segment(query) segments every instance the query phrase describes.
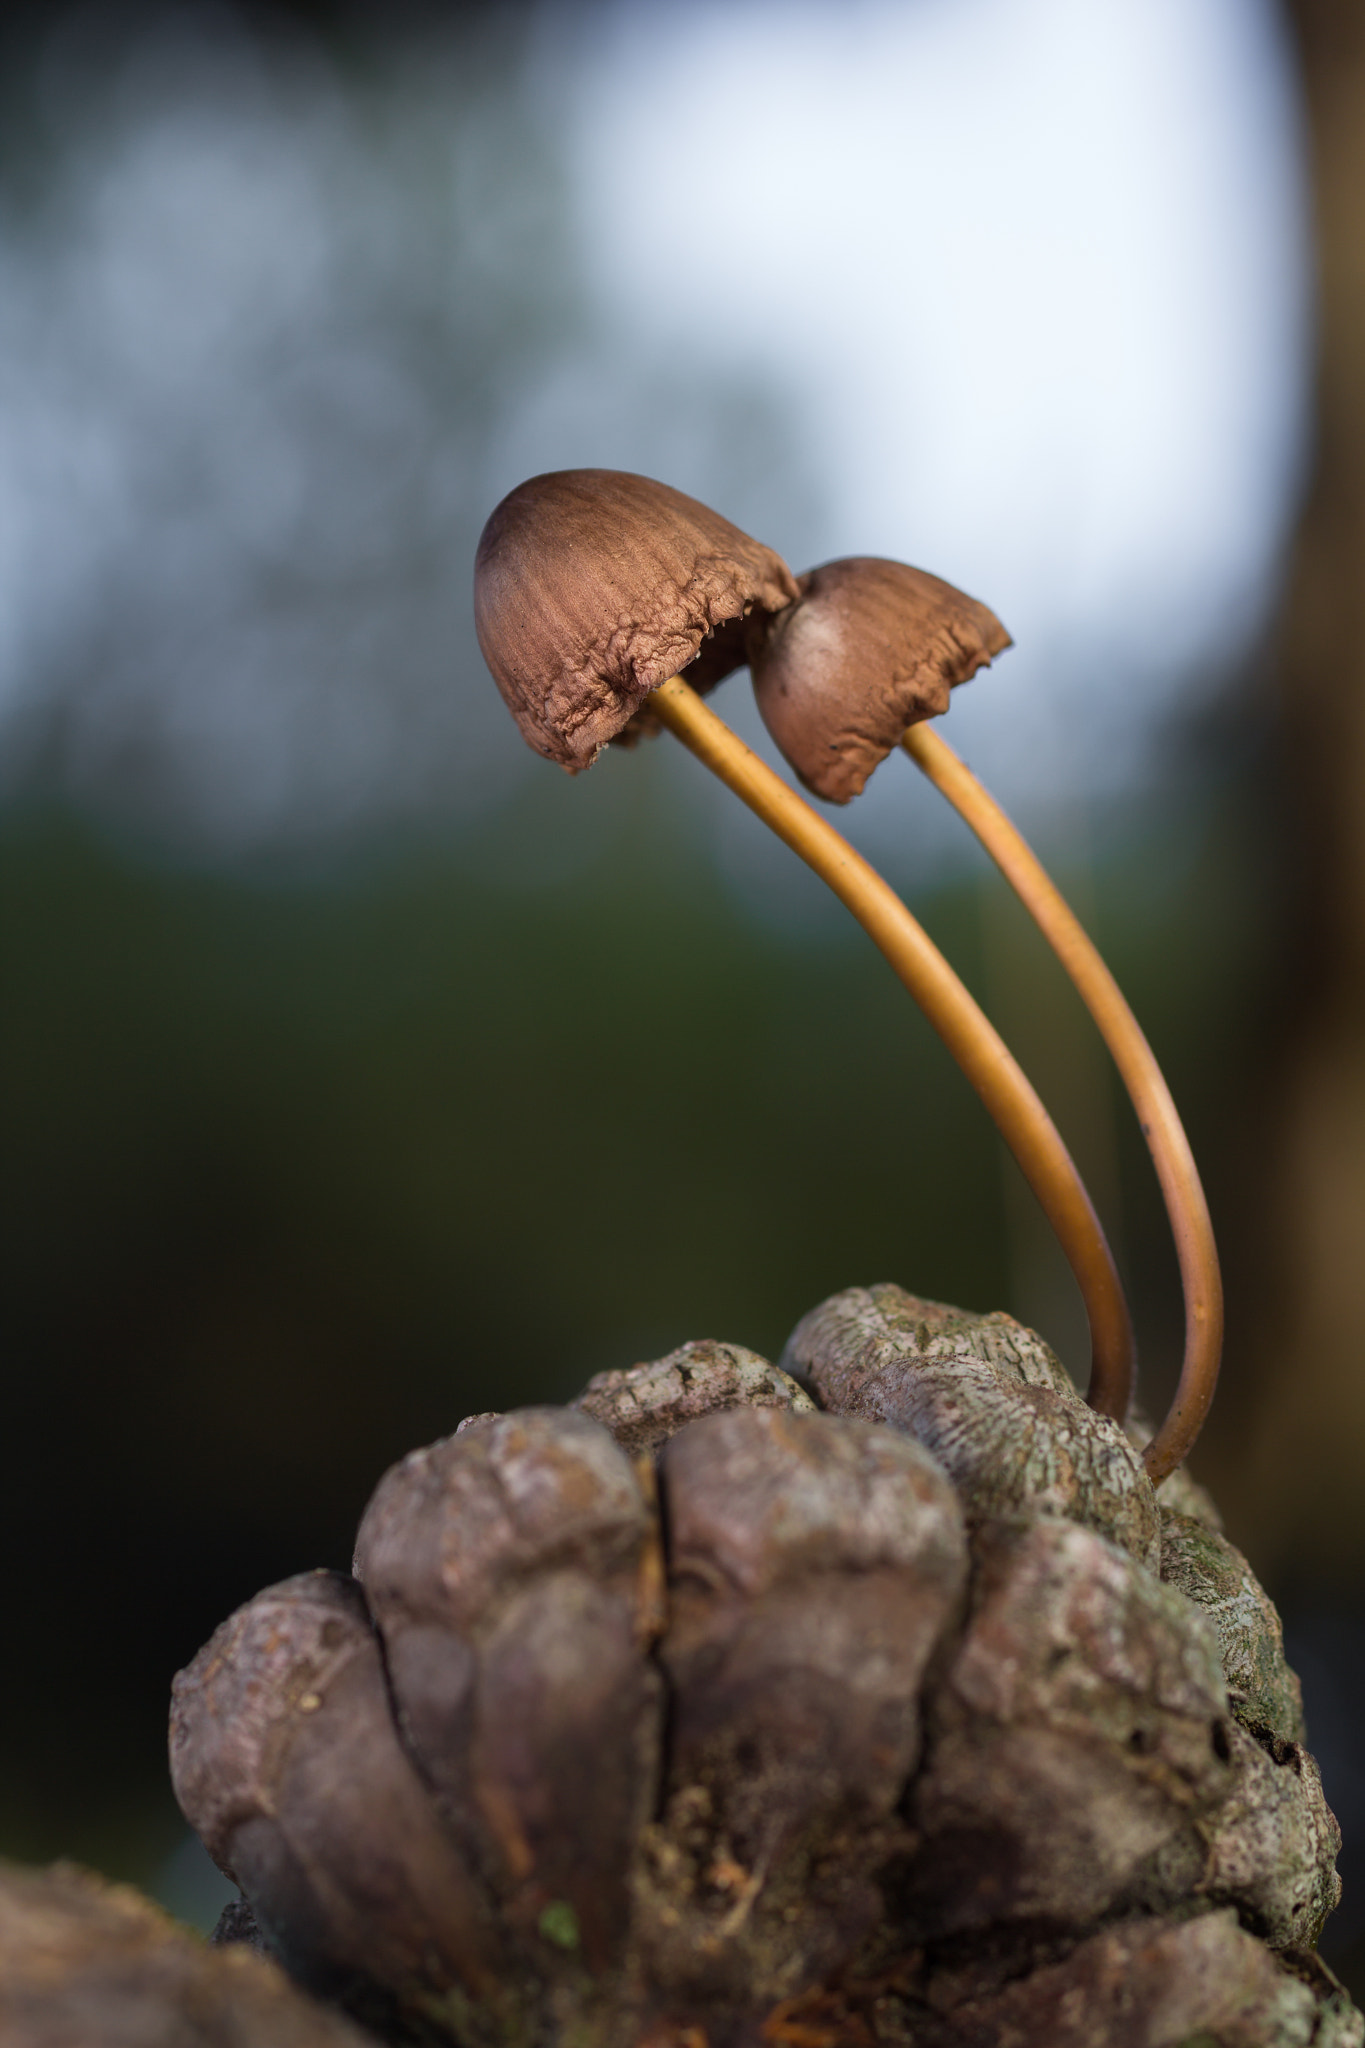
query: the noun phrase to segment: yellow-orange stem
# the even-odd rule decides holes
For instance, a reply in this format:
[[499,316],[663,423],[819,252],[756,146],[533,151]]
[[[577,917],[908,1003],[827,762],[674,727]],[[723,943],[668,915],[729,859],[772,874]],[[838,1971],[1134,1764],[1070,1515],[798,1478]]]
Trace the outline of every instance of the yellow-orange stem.
[[1109,1048],[1135,1108],[1159,1178],[1177,1250],[1185,1299],[1186,1331],[1184,1363],[1173,1405],[1143,1454],[1150,1477],[1157,1483],[1184,1460],[1204,1423],[1216,1385],[1222,1347],[1223,1303],[1221,1276],[1209,1212],[1194,1159],[1168,1087],[1147,1040],[1101,955],[1016,827],[940,734],[921,722],[904,735],[903,748],[973,829],[1035,920],[1084,1001]]
[[1098,1411],[1122,1420],[1132,1397],[1133,1341],[1126,1301],[1104,1233],[1072,1159],[1031,1084],[959,978],[893,890],[856,850],[738,738],[679,677],[652,691],[649,709],[827,883],[863,926],[936,1029],[1000,1129],[1057,1234],[1080,1287],[1091,1326],[1092,1362],[1088,1399]]

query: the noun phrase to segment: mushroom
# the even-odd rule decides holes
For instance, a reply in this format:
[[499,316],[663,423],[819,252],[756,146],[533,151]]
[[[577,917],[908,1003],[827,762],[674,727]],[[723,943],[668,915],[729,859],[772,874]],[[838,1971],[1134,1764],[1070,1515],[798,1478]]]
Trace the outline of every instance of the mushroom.
[[757,704],[770,732],[801,779],[818,795],[842,804],[859,794],[880,762],[898,743],[971,826],[1037,923],[1090,1011],[1119,1069],[1151,1152],[1176,1244],[1187,1316],[1184,1361],[1174,1402],[1143,1454],[1156,1484],[1181,1464],[1195,1441],[1213,1399],[1221,1353],[1223,1316],[1221,1277],[1208,1209],[1188,1140],[1156,1058],[1103,958],[1016,827],[948,744],[922,722],[947,710],[950,691],[1012,643],[1003,626],[985,606],[925,571],[882,559],[852,558],[824,564],[800,578],[801,601],[770,618],[753,620],[745,633]]
[[756,702],[771,735],[804,784],[829,801],[845,803],[861,792],[870,775],[914,723],[948,710],[949,692],[1013,643],[994,613],[939,578],[897,562],[875,558],[852,558],[823,565],[798,579],[802,600],[748,633]]
[[593,469],[558,472],[530,479],[504,497],[484,526],[475,561],[475,618],[479,645],[526,742],[573,773],[591,765],[603,745],[623,731],[655,686],[696,662],[703,640],[709,644],[694,677],[707,689],[744,661],[743,621],[755,607],[766,613],[787,607],[799,594],[795,579],[781,558],[701,503],[669,487],[633,474]]
[[528,744],[575,773],[627,727],[642,704],[821,876],[867,931],[932,1023],[992,1115],[1058,1235],[1085,1301],[1092,1337],[1091,1406],[1120,1420],[1127,1412],[1134,1368],[1131,1323],[1112,1255],[1076,1167],[1035,1091],[982,1011],[898,896],[868,862],[703,704],[691,680],[708,689],[796,611],[797,585],[781,558],[699,503],[650,479],[598,470],[557,472],[522,483],[499,504],[484,527],[475,562],[475,618],[483,655]]

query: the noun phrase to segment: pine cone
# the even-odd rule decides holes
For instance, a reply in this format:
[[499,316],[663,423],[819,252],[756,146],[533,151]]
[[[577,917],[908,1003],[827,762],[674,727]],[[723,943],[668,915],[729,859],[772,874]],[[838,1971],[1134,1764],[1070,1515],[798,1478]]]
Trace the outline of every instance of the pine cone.
[[572,1407],[478,1417],[384,1476],[360,1525],[354,1579],[318,1572],[267,1590],[232,1617],[175,1683],[171,1745],[177,1797],[287,1969],[394,2040],[672,2048],[874,2048],[1100,2048],[1100,2044],[1361,2048],[1365,2023],[1311,1951],[1338,1895],[1336,1826],[1324,1803],[1274,1610],[1196,1486],[1179,1474],[1154,1493],[1133,1441],[1085,1406],[1043,1342],[1005,1316],[975,1317],[881,1286],[835,1296],[798,1326],[779,1369],[734,1345],[689,1344],[660,1362],[598,1376]]

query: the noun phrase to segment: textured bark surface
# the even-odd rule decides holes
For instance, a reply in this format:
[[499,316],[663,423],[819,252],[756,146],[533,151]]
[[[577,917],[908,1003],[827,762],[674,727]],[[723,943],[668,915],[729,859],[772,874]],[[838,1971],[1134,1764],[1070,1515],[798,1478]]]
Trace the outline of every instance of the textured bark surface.
[[1236,1904],[1244,1922],[1274,1947],[1313,1946],[1340,1898],[1341,1886],[1334,1866],[1342,1837],[1324,1798],[1316,1762],[1300,1745],[1277,1739],[1262,1743],[1235,1725],[1229,1735],[1235,1778],[1230,1796],[1205,1829],[1211,1859],[1199,1889],[1209,1896]]
[[268,1591],[226,1624],[177,1685],[174,1749],[181,1801],[298,1975],[329,1987],[386,2036],[524,2048],[969,2048],[1124,2042],[1155,2048],[1361,2048],[1360,2019],[1310,1951],[1337,1896],[1335,1823],[1324,1805],[1273,1608],[1192,1481],[1151,1490],[1130,1437],[1086,1408],[1045,1344],[1005,1316],[973,1316],[881,1286],[838,1294],[801,1323],[786,1353],[811,1390],[741,1347],[702,1342],[592,1383],[576,1406],[478,1417],[385,1475],[361,1524],[354,1584],[320,1573]]
[[1233,1712],[1247,1730],[1300,1743],[1305,1736],[1300,1683],[1286,1662],[1280,1617],[1243,1556],[1220,1532],[1185,1514],[1162,1509],[1161,1578],[1203,1609],[1216,1629]]
[[1159,1561],[1159,1510],[1139,1455],[1119,1425],[1088,1408],[1054,1354],[1041,1339],[1005,1314],[977,1316],[909,1294],[896,1285],[842,1291],[803,1318],[788,1343],[782,1363],[826,1409],[889,1424],[918,1438],[952,1477],[972,1522],[1026,1510],[1069,1517],[1103,1533],[1154,1569]]
[[314,2002],[293,1986],[279,1968],[239,1947],[214,1951],[128,1887],[108,1885],[86,1872],[62,1865],[38,1872],[0,1864],[0,2038],[7,2048],[363,2048],[368,2038],[341,2015]]
[[777,1408],[814,1413],[812,1398],[788,1375],[744,1347],[716,1342],[692,1341],[662,1359],[624,1371],[616,1370],[596,1374],[573,1404],[604,1425],[628,1453],[655,1452],[679,1429],[705,1415],[738,1407]]

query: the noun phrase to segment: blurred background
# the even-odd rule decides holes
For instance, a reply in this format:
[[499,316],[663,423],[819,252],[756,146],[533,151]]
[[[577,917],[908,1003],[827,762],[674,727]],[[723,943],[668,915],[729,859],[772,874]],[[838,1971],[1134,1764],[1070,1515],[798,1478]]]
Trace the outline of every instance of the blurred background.
[[[523,748],[483,668],[472,633],[469,568],[482,519],[522,476],[579,463],[643,470],[701,496],[803,568],[849,552],[909,558],[1001,612],[1017,646],[958,696],[945,730],[1029,830],[1098,937],[1163,1059],[1206,1175],[1230,1291],[1224,1389],[1194,1463],[1283,1607],[1328,1791],[1346,1830],[1346,1896],[1326,1953],[1365,1991],[1365,1486],[1365,697],[1357,598],[1365,549],[1365,20],[1331,0],[563,0],[369,7],[47,6],[0,29],[0,883],[5,1630],[0,1709],[0,1854],[82,1858],[209,1924],[226,1890],[178,1819],[163,1766],[168,1681],[231,1608],[272,1578],[347,1559],[354,1522],[385,1465],[475,1410],[571,1395],[589,1374],[715,1335],[776,1355],[797,1317],[831,1290],[881,1279],[1034,1323],[1084,1378],[1086,1333],[1065,1266],[976,1101],[871,947],[803,871],[666,739],[567,780]],[[1034,1075],[1095,1190],[1132,1291],[1147,1407],[1162,1410],[1181,1350],[1178,1278],[1140,1139],[1077,1002],[954,818],[900,756],[839,822],[907,894]],[[716,705],[766,751],[742,675]]]

